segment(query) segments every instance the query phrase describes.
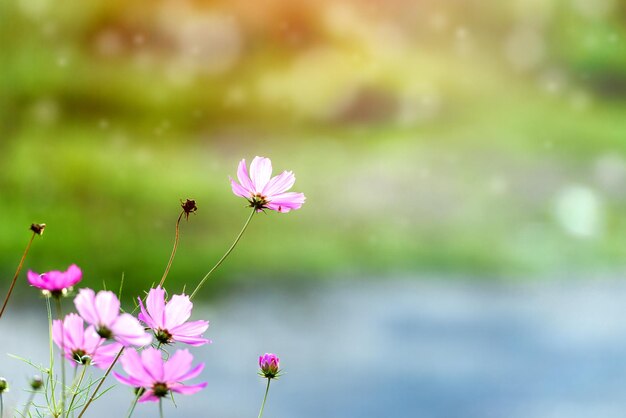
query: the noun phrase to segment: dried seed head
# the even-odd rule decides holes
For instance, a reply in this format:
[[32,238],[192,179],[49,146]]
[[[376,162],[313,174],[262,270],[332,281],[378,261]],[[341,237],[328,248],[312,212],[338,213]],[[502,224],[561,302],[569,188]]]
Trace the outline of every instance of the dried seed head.
[[30,230],[39,235],[43,235],[44,230],[46,226],[46,224],[44,223],[38,224],[34,223],[30,225]]

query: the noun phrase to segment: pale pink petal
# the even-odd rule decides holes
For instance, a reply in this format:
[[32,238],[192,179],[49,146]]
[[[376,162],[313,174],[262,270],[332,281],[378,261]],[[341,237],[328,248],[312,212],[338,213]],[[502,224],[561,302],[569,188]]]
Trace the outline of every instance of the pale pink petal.
[[127,350],[121,357],[120,361],[124,370],[129,376],[130,379],[136,382],[136,386],[147,387],[151,386],[154,382],[152,375],[147,372],[142,362],[142,359],[135,350]]
[[101,345],[95,349],[92,359],[92,364],[96,367],[101,369],[105,369],[109,367],[113,361],[117,354],[123,347],[123,345],[115,342],[108,344],[103,344],[101,341]]
[[205,388],[208,384],[207,382],[203,382],[195,385],[175,385],[171,387],[170,388],[171,391],[182,394],[187,395],[195,394],[196,393]]
[[146,302],[146,306],[148,312],[152,318],[156,327],[150,327],[153,328],[163,328],[165,323],[165,314],[164,310],[165,306],[165,290],[160,287],[158,287],[150,290],[147,297]]
[[143,322],[150,328],[158,328],[158,327],[153,319],[146,310],[144,305],[143,302],[139,296],[138,300],[141,312],[138,315],[138,319]]
[[148,374],[153,378],[153,382],[165,382],[164,373],[164,366],[163,361],[161,355],[161,351],[156,349],[152,347],[149,347],[142,351],[141,356],[141,361],[146,372]]
[[163,378],[165,382],[175,382],[181,380],[181,377],[188,373],[192,363],[193,357],[187,349],[178,350],[167,360],[163,366]]
[[114,371],[113,374],[116,379],[122,383],[128,385],[132,387],[142,387],[142,383],[136,379],[131,376],[126,377]]
[[95,307],[99,320],[98,324],[93,325],[104,326],[110,327],[118,316],[120,311],[120,302],[113,292],[109,291],[99,291],[95,298]]
[[83,288],[85,289],[80,289],[79,294],[74,298],[74,303],[78,312],[88,324],[98,325],[99,319],[98,315],[95,308],[95,294],[93,290],[88,288]]
[[63,331],[63,322],[60,320],[55,320],[53,321],[52,330],[52,337],[54,342],[57,346],[63,350],[65,348],[64,345],[67,346],[67,342],[65,340],[65,344],[62,343],[62,338],[61,338]]
[[113,333],[113,338],[126,346],[130,345],[141,346],[147,345],[152,341],[152,337],[146,333],[144,329],[136,318],[129,314],[122,314],[110,325],[110,329]]
[[212,341],[208,339],[200,337],[174,335],[173,338],[174,341],[183,343],[195,347],[207,344],[208,343],[212,343]]
[[191,315],[193,304],[187,295],[174,295],[168,302],[165,308],[165,321],[164,328],[169,330],[187,321]]
[[272,171],[272,167],[270,159],[256,156],[250,165],[250,177],[254,186],[255,191],[259,193],[262,191],[270,179]]
[[305,201],[306,198],[303,193],[288,192],[273,196],[271,200],[267,205],[269,209],[278,211],[279,212],[288,212],[294,209],[299,209]]
[[194,346],[202,345],[208,343],[208,339],[201,338],[203,332],[205,332],[209,325],[208,321],[199,320],[197,321],[189,322],[167,330],[172,334],[174,340]]
[[66,316],[64,320],[64,334],[59,336],[63,338],[66,347],[72,349],[80,348],[84,347],[84,334],[85,332],[83,319],[77,314],[71,313]]
[[246,166],[246,160],[242,159],[239,164],[238,168],[237,175],[239,182],[243,188],[252,194],[256,192],[253,184],[248,173]]
[[148,389],[138,400],[138,402],[155,402],[160,400],[160,398],[155,395],[153,391],[154,390]]
[[261,194],[265,196],[271,200],[272,196],[283,193],[291,188],[295,182],[295,177],[291,171],[285,171],[279,175],[272,178],[267,184],[263,190]]
[[192,379],[196,377],[201,373],[204,368],[204,363],[200,363],[195,367],[191,370],[177,379],[177,381],[182,382],[182,381]]
[[249,191],[247,190],[233,179],[229,177],[231,184],[232,190],[235,195],[246,198],[248,198],[255,194],[254,193],[253,191]]

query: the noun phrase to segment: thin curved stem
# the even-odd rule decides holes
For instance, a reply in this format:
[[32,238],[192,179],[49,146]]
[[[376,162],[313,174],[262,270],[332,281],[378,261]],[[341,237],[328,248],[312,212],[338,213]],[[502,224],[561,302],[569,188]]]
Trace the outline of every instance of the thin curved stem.
[[8,292],[6,296],[1,309],[0,310],[0,318],[1,318],[5,310],[8,303],[10,297],[12,293],[18,277],[21,270],[26,257],[29,251],[34,238],[38,234],[34,231],[29,241],[23,254],[13,278]]
[[56,406],[55,393],[56,387],[54,373],[54,363],[53,334],[53,327],[51,307],[50,300],[50,296],[46,296],[46,303],[48,319],[49,331],[49,346],[50,366],[48,372],[48,377],[50,381],[49,385],[51,389],[50,391],[52,404],[52,411],[56,414]]
[[120,357],[126,347],[122,347],[107,370],[87,402],[83,408],[77,418],[81,418],[87,409],[94,400],[99,390],[110,373],[112,369]]
[[[22,413],[23,418],[24,417],[27,417],[31,405],[34,399],[35,393],[37,393],[33,390],[30,394],[26,404]],[[0,413],[0,417],[2,417],[3,416],[1,412]]]
[[133,400],[129,409],[129,411],[126,418],[131,418],[132,414],[133,413],[136,406],[139,398],[141,395],[141,388],[139,388],[135,397]]
[[83,369],[80,376],[75,388],[67,410],[68,415],[71,413],[74,402],[79,390],[86,372],[88,366],[85,364],[84,366],[83,364]]
[[[62,322],[61,323],[61,350],[60,348],[61,364],[62,383],[61,392],[61,406],[62,416],[66,416],[64,410],[66,403],[66,373],[64,357],[64,347],[65,343],[64,338],[64,327]],[[62,308],[61,301],[60,297],[55,297],[57,314],[57,318],[62,321]]]
[[163,287],[164,282],[168,274],[177,250],[177,248],[179,241],[179,227],[182,217],[185,213],[184,209],[180,214],[176,222],[175,231],[175,240],[171,255],[168,262],[166,269],[163,275],[159,284],[160,287]]
[[269,390],[271,380],[270,378],[266,379],[268,380],[266,389],[263,401],[261,407],[258,417],[259,418],[261,418],[262,417],[264,408]]
[[247,219],[241,230],[234,241],[230,247],[226,252],[214,266],[210,270],[203,278],[192,293],[189,299],[193,299],[196,294],[206,281],[213,272],[213,271],[217,269],[230,254],[236,246],[239,241],[247,228],[256,211],[257,210],[253,208],[252,212]]

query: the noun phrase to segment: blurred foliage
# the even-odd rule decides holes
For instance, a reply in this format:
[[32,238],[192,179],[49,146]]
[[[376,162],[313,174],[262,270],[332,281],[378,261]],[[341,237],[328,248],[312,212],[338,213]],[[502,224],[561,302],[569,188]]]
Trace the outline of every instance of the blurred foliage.
[[35,244],[27,265],[38,271],[64,268],[74,261],[85,270],[87,284],[115,288],[123,274],[131,293],[159,280],[170,253],[180,198],[196,198],[200,210],[182,225],[180,246],[170,278],[179,287],[195,284],[227,248],[247,216],[245,202],[231,195],[228,181],[241,157],[271,156],[276,170],[291,169],[298,177],[294,190],[305,192],[309,200],[300,212],[259,215],[230,260],[218,271],[207,294],[217,291],[226,280],[299,279],[398,275],[420,270],[491,276],[519,276],[619,269],[626,250],[624,212],[626,201],[626,4],[608,0],[572,0],[492,2],[472,1],[229,1],[93,1],[82,3],[53,3],[47,0],[19,0],[0,3],[0,274],[10,277],[28,236],[30,222],[46,222],[49,226],[43,239]]

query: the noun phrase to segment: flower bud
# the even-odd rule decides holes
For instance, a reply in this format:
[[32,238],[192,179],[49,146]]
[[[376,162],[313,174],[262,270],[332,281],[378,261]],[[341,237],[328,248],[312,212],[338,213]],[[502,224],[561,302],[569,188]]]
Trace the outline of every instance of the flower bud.
[[30,382],[30,385],[33,390],[39,390],[43,385],[43,381],[41,377],[42,376],[36,375],[34,376],[33,376]]
[[33,223],[32,225],[31,223],[30,230],[33,232],[41,236],[43,233],[46,226],[46,224],[44,223],[39,224]]
[[259,357],[259,364],[261,371],[260,375],[266,378],[270,379],[278,377],[280,372],[279,367],[279,358],[274,354],[269,353],[265,353],[264,355]]
[[6,379],[2,377],[0,377],[0,394],[2,394],[4,392],[8,391],[9,387],[8,383]]

